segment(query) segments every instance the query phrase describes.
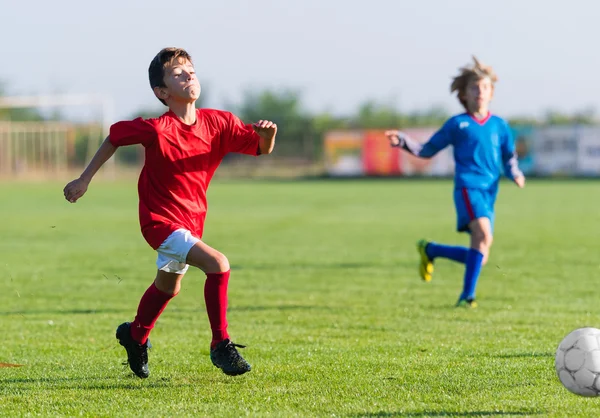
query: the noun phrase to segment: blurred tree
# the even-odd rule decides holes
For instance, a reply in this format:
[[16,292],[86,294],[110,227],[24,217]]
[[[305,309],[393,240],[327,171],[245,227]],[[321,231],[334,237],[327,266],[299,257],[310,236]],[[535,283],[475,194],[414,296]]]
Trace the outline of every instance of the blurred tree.
[[405,116],[400,114],[394,107],[384,104],[379,104],[371,100],[362,104],[355,115],[350,118],[350,122],[351,126],[361,129],[390,129],[390,128],[403,126],[405,121]]
[[[0,107],[0,120],[23,121],[40,121],[45,119],[41,113],[37,109],[31,108],[8,108]],[[0,82],[0,97],[4,96],[8,96],[6,86],[4,82]]]
[[554,110],[548,110],[542,118],[538,118],[525,116],[519,116],[513,117],[508,120],[511,126],[516,127],[524,126],[527,127],[531,127],[553,125],[571,125],[575,124],[584,125],[597,125],[599,121],[594,108],[587,108],[570,114]]
[[440,126],[449,117],[449,113],[443,107],[435,106],[428,110],[424,111],[417,111],[409,113],[403,113],[391,105],[377,103],[371,99],[360,106],[357,113],[350,118],[350,125],[355,128],[362,129],[391,129],[395,128],[402,129],[414,127],[419,127]]
[[321,113],[313,116],[313,124],[315,131],[318,135],[322,135],[326,132],[332,130],[350,129],[350,122],[348,118],[341,117],[337,117],[328,112],[325,113]]
[[276,153],[283,156],[312,157],[315,152],[315,148],[320,141],[315,128],[315,118],[306,111],[302,105],[300,92],[293,90],[286,90],[280,91],[266,90],[261,92],[251,91],[246,91],[240,106],[231,106],[236,114],[246,123],[253,123],[263,119],[274,121],[278,126]]
[[407,127],[441,127],[446,120],[451,116],[449,112],[442,106],[433,106],[427,110],[418,111],[407,114]]
[[[404,129],[418,127],[439,127],[452,115],[442,106],[433,106],[428,109],[409,112],[402,112],[393,105],[372,100],[362,103],[354,113],[349,116],[337,116],[328,111],[311,113],[303,106],[301,91],[293,89],[269,90],[249,90],[245,92],[240,105],[225,105],[224,108],[232,111],[248,124],[263,119],[273,120],[279,125],[278,141],[275,151],[276,155],[288,157],[315,158],[322,152],[323,138],[327,131],[339,129]],[[594,109],[585,109],[571,114],[549,111],[544,118],[520,117],[512,117],[508,122],[514,126],[539,126],[547,124],[597,124],[598,120]],[[157,107],[138,112],[132,117],[155,117],[165,112],[167,108],[160,108],[157,102]],[[123,160],[132,162],[140,160],[140,153],[134,149],[122,154]],[[198,108],[206,105],[206,96],[204,92],[197,104]]]
[[591,108],[576,111],[572,114],[567,114],[552,110],[549,110],[546,114],[543,123],[546,125],[568,125],[575,124],[590,125],[597,124],[598,122],[596,115],[595,109]]
[[518,116],[507,119],[507,121],[511,127],[531,127],[540,126],[542,122],[538,119],[532,117],[522,116]]

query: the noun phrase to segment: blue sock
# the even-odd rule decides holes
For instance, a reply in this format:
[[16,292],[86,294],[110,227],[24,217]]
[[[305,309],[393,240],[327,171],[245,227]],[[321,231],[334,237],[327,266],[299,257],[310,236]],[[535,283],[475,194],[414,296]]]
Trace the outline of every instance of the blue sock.
[[432,260],[438,257],[450,259],[457,262],[465,264],[467,261],[467,256],[468,250],[466,247],[445,245],[433,243],[428,243],[426,250],[427,256]]
[[483,258],[483,254],[477,250],[470,248],[467,255],[463,291],[459,299],[475,299],[475,291],[482,265]]

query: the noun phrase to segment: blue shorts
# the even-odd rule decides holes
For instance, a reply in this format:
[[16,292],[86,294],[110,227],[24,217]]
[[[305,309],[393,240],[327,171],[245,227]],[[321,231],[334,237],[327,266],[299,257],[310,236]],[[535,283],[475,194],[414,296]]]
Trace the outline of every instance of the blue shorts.
[[468,224],[475,219],[485,217],[489,219],[491,224],[492,232],[494,228],[494,207],[498,191],[498,187],[493,187],[489,189],[480,189],[458,188],[454,189],[454,199],[457,216],[457,231],[462,232],[469,232]]

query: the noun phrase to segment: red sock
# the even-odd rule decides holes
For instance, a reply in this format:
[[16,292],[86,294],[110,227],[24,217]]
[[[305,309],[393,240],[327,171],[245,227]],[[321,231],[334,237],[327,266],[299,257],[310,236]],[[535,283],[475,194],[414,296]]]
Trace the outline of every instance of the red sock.
[[175,295],[168,294],[158,289],[154,283],[145,292],[140,301],[135,319],[131,324],[131,335],[134,340],[141,344],[145,343],[158,318],[166,307],[168,303]]
[[229,338],[227,331],[228,322],[226,317],[228,300],[227,299],[228,283],[230,275],[230,271],[220,273],[208,273],[205,283],[204,292],[205,302],[212,333],[212,337],[211,348],[213,348],[220,342]]

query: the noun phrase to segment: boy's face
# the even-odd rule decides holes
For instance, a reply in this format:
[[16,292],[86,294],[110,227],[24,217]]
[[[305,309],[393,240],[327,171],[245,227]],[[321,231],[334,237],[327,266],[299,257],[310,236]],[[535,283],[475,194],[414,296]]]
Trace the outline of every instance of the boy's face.
[[463,97],[467,104],[468,111],[471,113],[475,113],[483,110],[487,111],[488,106],[492,99],[494,90],[493,84],[488,77],[485,77],[480,79],[474,79],[469,82]]
[[184,59],[180,59],[165,67],[164,76],[163,80],[166,87],[158,87],[154,89],[156,96],[166,101],[168,99],[181,102],[194,102],[199,98],[201,90],[200,84],[196,76],[192,63]]

